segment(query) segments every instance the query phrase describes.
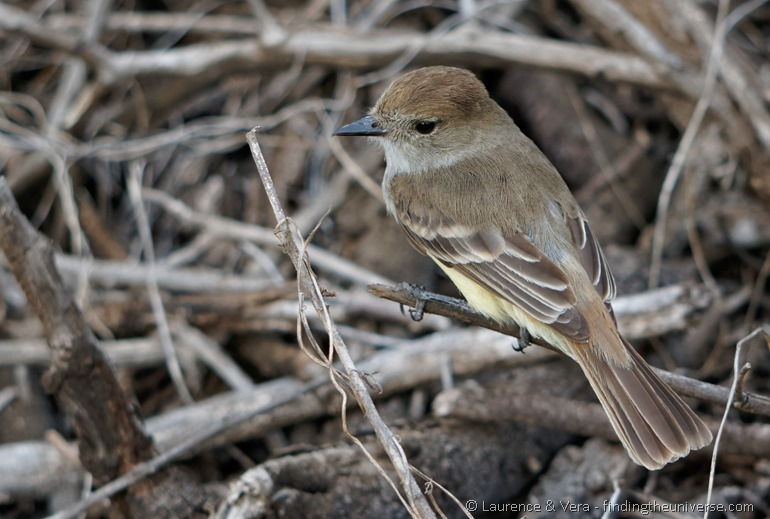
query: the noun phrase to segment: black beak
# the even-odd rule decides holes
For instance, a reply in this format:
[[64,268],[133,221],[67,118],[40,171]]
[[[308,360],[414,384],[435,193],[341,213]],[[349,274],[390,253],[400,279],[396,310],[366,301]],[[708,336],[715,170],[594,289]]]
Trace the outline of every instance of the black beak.
[[379,124],[373,116],[369,115],[339,128],[333,134],[337,136],[381,136],[387,134],[387,130],[381,128]]

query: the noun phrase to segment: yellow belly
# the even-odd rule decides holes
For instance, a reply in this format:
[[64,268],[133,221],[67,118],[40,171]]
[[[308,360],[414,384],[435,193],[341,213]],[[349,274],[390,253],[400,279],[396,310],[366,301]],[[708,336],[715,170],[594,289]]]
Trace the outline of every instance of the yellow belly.
[[433,258],[465,297],[471,307],[480,313],[500,323],[508,323],[513,322],[519,326],[526,329],[532,336],[541,338],[570,356],[570,347],[567,339],[556,331],[550,326],[531,317],[517,306],[506,300],[501,298],[465,276],[453,268],[447,267]]

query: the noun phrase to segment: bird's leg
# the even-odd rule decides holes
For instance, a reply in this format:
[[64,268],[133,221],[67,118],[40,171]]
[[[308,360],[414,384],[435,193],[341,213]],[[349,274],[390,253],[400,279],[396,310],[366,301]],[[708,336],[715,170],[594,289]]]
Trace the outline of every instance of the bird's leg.
[[520,336],[517,340],[512,346],[513,350],[519,353],[524,353],[525,349],[531,346],[531,335],[525,327],[521,327],[521,331]]
[[[424,316],[424,312],[426,304],[429,298],[425,288],[421,286],[412,284],[404,283],[404,288],[406,288],[415,300],[414,308],[409,308],[409,314],[413,321],[421,321]],[[400,305],[402,315],[404,312],[404,304]]]

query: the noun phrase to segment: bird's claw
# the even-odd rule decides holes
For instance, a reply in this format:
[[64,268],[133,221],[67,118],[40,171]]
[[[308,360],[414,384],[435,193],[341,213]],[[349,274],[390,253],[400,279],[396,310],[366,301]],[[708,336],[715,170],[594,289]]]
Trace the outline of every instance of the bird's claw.
[[525,349],[531,346],[531,336],[527,329],[522,327],[520,336],[517,340],[512,346],[513,350],[519,353],[524,353]]
[[[412,320],[418,322],[422,320],[424,316],[425,307],[427,302],[427,298],[425,294],[425,288],[417,285],[407,284],[407,288],[415,300],[414,308],[409,308],[409,314]],[[404,313],[404,304],[400,305],[402,314]]]

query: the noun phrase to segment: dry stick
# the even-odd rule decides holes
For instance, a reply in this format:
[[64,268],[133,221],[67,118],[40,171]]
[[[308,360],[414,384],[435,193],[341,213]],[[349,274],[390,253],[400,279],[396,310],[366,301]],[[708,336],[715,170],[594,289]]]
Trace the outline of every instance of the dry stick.
[[[175,33],[184,32],[192,35],[225,36],[230,37],[239,36],[243,37],[255,35],[255,24],[253,19],[242,16],[218,15],[207,14],[202,17],[199,13],[177,12],[168,13],[152,12],[135,12],[123,11],[109,14],[106,18],[105,29],[111,31],[121,31],[129,33],[165,34],[170,32]],[[86,24],[85,16],[66,13],[52,13],[43,17],[42,21],[45,26],[56,27],[62,32],[79,33]]]
[[370,195],[380,202],[383,202],[382,190],[379,184],[372,180],[369,176],[340,143],[338,139],[330,138],[326,140],[330,149],[339,163],[343,166],[343,170],[351,177]]
[[300,388],[296,392],[275,400],[248,413],[233,416],[223,421],[211,425],[201,433],[192,437],[163,453],[147,461],[137,464],[128,472],[101,487],[86,498],[66,509],[49,516],[45,519],[73,519],[105,500],[129,487],[144,478],[157,472],[168,464],[189,453],[225,431],[247,421],[256,416],[279,407],[325,384],[322,379],[308,384]]
[[[766,149],[770,148],[770,115],[765,104],[761,89],[757,86],[760,82],[757,77],[746,77],[754,74],[754,65],[744,65],[740,56],[729,50],[721,56],[720,69],[720,76],[731,96],[750,123],[757,137]],[[713,45],[712,41],[718,36],[710,31],[707,15],[697,2],[690,0],[682,0],[675,2],[670,2],[666,5],[677,14],[688,28],[691,35],[703,49]],[[726,34],[743,19],[765,4],[768,0],[752,0],[739,5],[725,18]]]
[[711,102],[711,96],[715,86],[719,68],[720,59],[723,52],[727,26],[724,22],[729,5],[729,0],[720,0],[715,24],[716,28],[715,36],[707,62],[701,94],[690,118],[665,177],[658,200],[653,239],[649,283],[650,289],[658,286],[661,266],[667,220],[674,189],[680,177],[698,131]]
[[259,36],[262,42],[269,46],[278,44],[286,38],[286,32],[272,15],[268,7],[264,4],[263,0],[247,0],[256,19],[257,25],[260,29]]
[[[175,268],[159,263],[154,266],[158,287],[182,293],[209,292],[256,292],[273,289],[282,285],[268,279],[242,275],[225,274],[220,270],[202,267],[188,268]],[[56,266],[63,275],[75,275],[87,263],[87,275],[90,282],[110,286],[120,285],[135,286],[145,286],[151,267],[148,263],[132,261],[92,260],[59,253],[55,255]]]
[[55,394],[74,422],[79,444],[79,456],[85,469],[92,473],[97,483],[106,482],[151,456],[153,447],[139,419],[101,351],[80,310],[65,289],[53,262],[53,249],[49,241],[37,233],[20,211],[4,177],[0,177],[0,245],[17,280],[24,291],[30,305],[41,321],[52,356],[51,366],[43,380],[48,391]]
[[[2,96],[10,103],[16,102],[33,112],[40,128],[31,129],[19,126],[7,120],[3,120],[3,129],[10,135],[21,138],[25,145],[18,147],[18,149],[32,149],[36,151],[38,157],[43,157],[51,166],[56,193],[59,199],[64,220],[66,227],[70,234],[71,247],[76,254],[90,253],[86,237],[81,228],[77,212],[77,208],[73,193],[73,188],[68,169],[66,157],[70,151],[68,147],[56,134],[53,130],[52,123],[46,120],[46,116],[42,108],[36,100],[30,103],[23,95],[15,95],[11,93],[6,93]],[[77,273],[79,295],[84,296],[87,288],[86,277],[87,264]],[[17,147],[19,143],[9,142],[10,147]],[[11,179],[11,186],[14,187],[14,183]],[[26,166],[21,165],[21,170]],[[30,181],[25,177],[25,182]]]
[[[358,78],[357,83],[358,88],[381,82],[397,75],[415,59],[426,46],[430,42],[442,36],[446,36],[451,30],[455,36],[462,30],[471,30],[475,22],[473,15],[474,9],[469,9],[468,0],[460,0],[466,3],[460,6],[460,12],[446,18],[425,34],[425,39],[415,41],[386,66],[363,75]],[[499,0],[492,0],[491,4],[503,3]]]
[[[424,304],[424,312],[440,315],[500,332],[518,339],[522,330],[515,324],[500,324],[472,310],[465,301],[420,290],[406,284],[395,287],[374,284],[369,287],[371,294],[397,302],[403,305],[414,306],[417,302],[417,295]],[[725,406],[729,398],[729,389],[657,368],[652,368],[661,378],[680,394]],[[766,416],[770,416],[770,398],[756,393],[743,393],[742,399],[733,406],[742,411]],[[556,352],[561,353],[541,338],[531,337],[530,342]]]
[[[197,154],[227,152],[237,148],[236,138],[242,138],[242,133],[250,128],[256,123],[264,129],[273,128],[303,113],[315,113],[335,108],[337,101],[312,97],[300,100],[262,117],[212,116],[202,117],[183,125],[179,125],[147,136],[120,139],[108,137],[100,137],[88,142],[79,143],[75,145],[68,143],[56,143],[62,146],[72,146],[71,154],[80,157],[94,157],[111,161],[125,161],[136,158],[141,158],[165,147],[176,145],[194,145]],[[310,147],[314,142],[310,140],[297,137],[296,141],[298,145]],[[265,136],[274,142],[278,142],[277,136]]]
[[756,278],[749,301],[744,320],[744,329],[748,330],[754,320],[760,301],[763,296],[765,286],[770,275],[770,250],[768,250]]
[[616,516],[615,511],[622,496],[623,492],[619,482],[617,478],[613,477],[612,481],[613,487],[613,492],[610,497],[609,501],[609,505],[604,513],[600,519],[612,519]]
[[[154,338],[140,338],[138,339],[125,339],[110,341],[101,341],[100,346],[113,366],[122,367],[126,366],[137,367],[153,366],[163,361],[160,346]],[[22,365],[34,365],[46,367],[50,364],[50,352],[44,340],[36,338],[11,339],[0,340],[0,368]]]
[[[205,230],[216,236],[240,240],[246,240],[257,244],[274,246],[276,242],[274,233],[266,228],[214,215],[196,211],[185,204],[160,191],[146,188],[143,191],[144,198],[161,206],[174,217],[186,223]],[[339,277],[360,284],[375,283],[391,283],[387,278],[365,269],[348,260],[312,245],[308,245],[307,249],[319,267]]]
[[434,38],[415,32],[378,31],[363,34],[342,32],[337,28],[301,28],[288,33],[285,40],[278,45],[268,46],[252,38],[191,45],[159,51],[142,51],[112,52],[97,44],[81,47],[76,38],[56,33],[21,10],[0,4],[0,28],[22,35],[40,45],[56,48],[81,57],[103,73],[105,83],[118,81],[128,76],[152,73],[190,75],[228,63],[241,63],[265,67],[286,66],[301,55],[308,65],[323,65],[364,69],[386,65],[409,49],[421,47],[416,59],[422,63],[467,64],[470,60],[485,65],[521,64],[573,72],[593,77],[600,76],[609,80],[636,83],[658,88],[677,89],[663,65],[650,63],[639,56],[583,44],[571,43],[540,37],[491,31],[463,31]]
[[[396,348],[378,352],[357,364],[364,373],[375,373],[376,382],[382,389],[379,399],[415,388],[439,379],[444,363],[441,358],[449,358],[456,377],[469,376],[492,367],[531,365],[554,358],[552,353],[543,349],[528,350],[525,356],[511,353],[509,337],[480,327],[446,331],[411,340],[403,340]],[[295,393],[301,384],[295,379],[284,377],[263,383],[248,391],[223,393],[183,408],[178,408],[147,420],[147,431],[152,434],[159,449],[165,450],[179,444],[211,423],[225,423],[232,417],[248,413],[266,403]],[[335,413],[331,403],[334,399],[333,390],[328,383],[310,395],[305,395],[274,411],[262,414],[244,425],[228,429],[211,441],[197,448],[208,448],[259,436],[276,427],[282,427]],[[43,494],[41,488],[55,484],[48,472],[28,470],[25,482],[7,486],[15,460],[14,446],[21,450],[21,444],[10,444],[0,447],[0,492]],[[752,425],[746,426],[734,426],[727,428],[721,451],[744,455],[762,456],[768,454],[769,435]],[[44,464],[43,459],[60,467],[59,454],[49,455],[39,453],[32,465]],[[588,437],[592,434],[591,429],[576,431]],[[52,448],[47,444],[40,444],[36,449],[47,450]],[[506,417],[506,407],[496,412]],[[546,414],[543,418],[546,426],[549,418]],[[502,403],[510,401],[513,397],[503,399]],[[311,377],[312,372],[302,371]],[[599,408],[600,417],[605,416]]]
[[160,341],[162,346],[168,372],[178,395],[186,405],[194,401],[185,381],[178,358],[158,284],[158,278],[155,266],[155,254],[150,227],[141,194],[142,176],[143,167],[135,160],[130,166],[129,176],[127,180],[128,193],[132,204],[146,260],[149,268],[145,282]]
[[0,390],[0,413],[18,397],[18,392],[17,387],[9,386]]
[[[600,404],[543,394],[535,394],[527,388],[519,389],[509,386],[503,391],[480,391],[478,385],[470,385],[470,388],[463,386],[440,393],[433,402],[433,413],[439,417],[451,417],[468,421],[492,423],[507,422],[523,423],[589,437],[596,437],[617,441],[617,436]],[[725,450],[740,456],[767,457],[770,453],[770,425],[757,423],[753,424],[727,424],[724,431]],[[706,423],[710,430],[715,431],[720,427],[717,420],[706,418]]]
[[[297,271],[299,284],[305,296],[309,297],[319,316],[326,316],[325,322],[330,340],[342,366],[350,388],[362,411],[374,429],[376,437],[392,463],[401,481],[402,488],[409,504],[409,512],[413,517],[426,518],[435,518],[436,516],[421,491],[411,472],[407,459],[396,437],[381,418],[373,402],[361,373],[356,367],[343,340],[328,315],[326,304],[315,282],[315,276],[311,269],[303,241],[292,226],[283,209],[257,140],[257,128],[247,133],[247,140],[265,190],[277,221],[276,235],[285,252],[291,259]],[[329,371],[334,383],[334,371]]]
[[74,55],[79,56],[95,68],[102,68],[110,53],[96,41],[89,45],[81,46],[79,38],[60,34],[47,28],[36,19],[23,10],[6,5],[0,3],[0,27],[11,33],[19,33],[42,45],[59,49]]
[[508,65],[515,63],[573,72],[593,77],[601,76],[611,81],[623,81],[672,90],[678,88],[660,68],[633,54],[612,51],[583,44],[562,42],[547,38],[506,33],[469,31],[460,33],[452,32],[432,39],[422,33],[383,31],[361,34],[344,33],[330,28],[298,30],[291,33],[283,44],[268,48],[252,39],[213,43],[193,44],[182,48],[163,51],[144,51],[113,53],[108,58],[106,67],[114,68],[117,78],[152,73],[190,75],[234,60],[259,67],[285,66],[302,54],[307,64],[359,68],[368,68],[386,65],[410,49],[420,47],[415,59],[423,63],[444,63],[467,64],[469,55],[477,57],[476,62],[486,65]]
[[[381,399],[431,383],[440,377],[442,358],[450,358],[455,376],[469,376],[492,367],[508,367],[530,365],[552,358],[550,352],[543,350],[529,352],[525,355],[511,355],[509,337],[479,327],[444,331],[413,339],[402,339],[395,348],[379,351],[357,363],[363,373],[372,373],[382,391],[376,396]],[[303,384],[296,378],[281,377],[261,383],[248,391],[231,391],[215,395],[191,405],[174,409],[147,419],[146,427],[161,451],[174,447],[214,423],[227,423],[231,418],[252,412],[266,403],[297,393]],[[318,369],[302,369],[298,375],[310,379],[322,376],[328,382],[310,394],[306,394],[271,412],[265,412],[241,425],[229,428],[201,447],[208,449],[265,435],[271,430],[339,413],[335,390]],[[20,442],[15,444],[0,445],[0,493],[45,495],[45,490],[75,471],[71,467],[54,474],[46,469],[50,466],[61,467],[61,451],[56,451],[50,444],[41,442]],[[14,460],[24,457],[35,460],[26,464],[25,480],[17,483],[14,474]],[[35,455],[21,454],[34,446]],[[158,363],[163,361],[160,352],[156,357]],[[47,468],[35,469],[39,465]]]
[[610,160],[600,138],[583,100],[579,95],[577,87],[572,83],[567,83],[566,91],[570,102],[576,114],[583,135],[596,162],[600,166],[599,173],[604,176],[606,184],[617,199],[626,216],[639,230],[644,227],[646,220],[633,198],[622,184],[613,180],[618,176],[615,161]]
[[691,256],[702,281],[716,297],[715,308],[721,308],[723,304],[721,298],[721,290],[709,268],[708,262],[698,230],[696,227],[695,215],[697,210],[696,203],[696,199],[698,195],[693,177],[693,172],[690,170],[684,172],[683,188],[685,201],[685,214],[683,219],[691,251]]
[[233,389],[237,391],[246,391],[254,388],[254,382],[228,354],[214,341],[202,332],[184,322],[180,322],[173,325],[174,334],[179,336],[186,346],[194,351],[195,355],[204,362],[224,381]]
[[631,46],[650,58],[677,69],[683,66],[680,58],[663,44],[644,24],[639,21],[621,5],[612,0],[573,0],[574,4],[594,18],[622,35]]
[[[66,127],[65,118],[74,103],[75,98],[83,89],[87,74],[87,66],[83,59],[75,56],[69,56],[65,60],[61,75],[47,115],[48,122],[44,128],[43,137],[52,144],[59,129]],[[54,154],[55,158],[51,161],[54,183],[65,223],[70,235],[71,247],[76,255],[90,255],[88,241],[80,224],[71,177],[62,150],[50,145],[51,152],[44,155]],[[109,10],[110,0],[89,0],[85,7],[87,14],[87,22],[80,37],[80,44],[84,47],[89,46],[99,36],[106,12]],[[85,299],[88,289],[84,271],[80,271],[78,278],[78,300],[81,304]],[[37,160],[34,155],[27,158],[27,160]]]
[[729,412],[737,391],[739,382],[742,378],[742,373],[751,367],[748,363],[744,364],[743,360],[745,357],[744,350],[748,344],[758,337],[762,336],[768,345],[770,338],[766,329],[758,328],[749,335],[738,342],[734,358],[734,378],[732,382],[728,399],[719,427],[714,443],[709,476],[709,480],[706,501],[706,506],[703,518],[707,519],[710,507],[715,476],[717,455]]
[[[47,131],[52,133],[59,128],[66,127],[67,112],[72,109],[76,96],[81,92],[87,76],[87,70],[84,61],[76,57],[70,57],[65,61],[62,79],[59,83],[49,111],[50,126]],[[111,2],[110,0],[90,0],[85,7],[87,23],[80,34],[80,42],[84,47],[89,45],[97,39],[103,27]]]

